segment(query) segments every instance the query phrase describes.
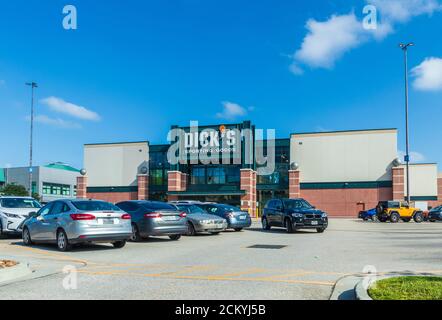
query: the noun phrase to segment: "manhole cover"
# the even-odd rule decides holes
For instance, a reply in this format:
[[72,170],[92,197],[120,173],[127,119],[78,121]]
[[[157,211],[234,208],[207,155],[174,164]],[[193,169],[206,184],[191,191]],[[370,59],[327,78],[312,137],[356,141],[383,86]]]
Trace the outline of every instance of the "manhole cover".
[[286,245],[270,245],[256,244],[258,245],[253,245],[246,248],[257,249],[281,249],[287,247]]

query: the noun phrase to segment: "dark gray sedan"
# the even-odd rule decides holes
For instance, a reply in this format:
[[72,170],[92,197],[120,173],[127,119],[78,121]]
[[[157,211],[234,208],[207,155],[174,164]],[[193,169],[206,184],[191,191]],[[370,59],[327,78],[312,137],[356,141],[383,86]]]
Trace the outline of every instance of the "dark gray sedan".
[[177,210],[177,208],[167,203],[152,201],[125,201],[116,204],[116,206],[128,213],[131,217],[132,223],[132,235],[131,240],[136,242],[150,237],[151,236],[167,236],[172,240],[178,240],[183,235],[187,234],[188,230],[187,221],[186,217],[187,213]]
[[175,204],[175,207],[179,210],[187,213],[188,227],[188,235],[193,236],[199,233],[205,233],[218,234],[223,231],[227,228],[227,224],[226,220],[215,215],[209,214],[201,208],[193,204]]

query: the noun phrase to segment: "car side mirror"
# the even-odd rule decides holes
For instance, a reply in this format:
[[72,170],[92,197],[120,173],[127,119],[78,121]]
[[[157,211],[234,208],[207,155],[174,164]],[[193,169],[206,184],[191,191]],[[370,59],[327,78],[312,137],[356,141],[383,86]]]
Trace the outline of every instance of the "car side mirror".
[[312,209],[316,209],[316,206],[312,206]]
[[38,216],[38,213],[36,212],[30,212],[29,215],[30,218],[33,218]]

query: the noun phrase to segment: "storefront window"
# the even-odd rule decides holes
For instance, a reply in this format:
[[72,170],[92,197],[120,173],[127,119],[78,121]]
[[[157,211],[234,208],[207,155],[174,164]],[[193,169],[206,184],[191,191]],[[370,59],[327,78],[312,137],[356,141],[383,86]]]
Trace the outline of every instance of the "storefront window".
[[42,193],[45,195],[55,195],[70,196],[71,194],[70,186],[68,185],[55,184],[47,183],[43,183],[43,188]]
[[205,178],[205,168],[201,167],[196,167],[192,169],[191,178],[191,183],[195,185],[204,184],[206,183]]
[[154,169],[150,171],[150,184],[153,185],[163,185],[164,183],[164,176],[163,169]]
[[225,184],[226,182],[226,172],[225,168],[221,167],[215,167],[213,168],[208,168],[207,171],[207,184]]

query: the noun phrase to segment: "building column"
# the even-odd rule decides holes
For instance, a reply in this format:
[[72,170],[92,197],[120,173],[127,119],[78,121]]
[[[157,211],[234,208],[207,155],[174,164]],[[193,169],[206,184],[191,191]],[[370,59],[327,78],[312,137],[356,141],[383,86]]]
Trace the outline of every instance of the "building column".
[[255,170],[249,169],[241,169],[240,178],[241,176],[240,185],[240,189],[246,192],[241,197],[241,210],[246,211],[253,217],[257,217],[256,203],[257,199],[256,190],[256,180],[257,174]]
[[405,193],[405,187],[404,180],[405,182],[404,173],[405,172],[403,167],[394,167],[393,169],[392,167],[393,196],[393,200],[396,201],[404,201]]
[[138,190],[138,200],[148,200],[149,198],[149,176],[145,174],[141,174],[137,176]]
[[77,179],[77,198],[80,199],[87,199],[87,187],[88,181],[87,176],[78,176]]
[[[168,174],[168,191],[171,192],[182,192],[187,190],[187,185],[188,175],[179,171],[169,171]],[[172,195],[168,195],[168,201],[176,201],[178,200],[178,196]]]
[[300,171],[298,170],[289,170],[289,197],[290,199],[294,199],[301,198],[300,179]]
[[441,205],[442,203],[442,174],[439,174],[437,182],[438,188],[438,201]]

